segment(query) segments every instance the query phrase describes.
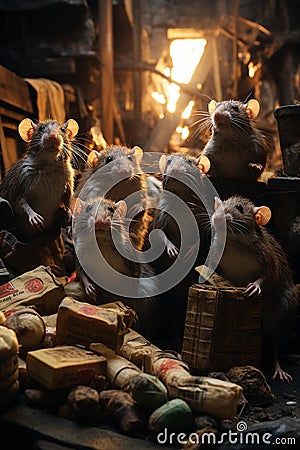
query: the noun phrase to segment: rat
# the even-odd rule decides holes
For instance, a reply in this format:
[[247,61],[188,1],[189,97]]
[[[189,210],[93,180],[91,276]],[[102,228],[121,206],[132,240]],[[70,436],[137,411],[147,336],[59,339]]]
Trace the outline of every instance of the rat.
[[[161,273],[169,269],[177,258],[182,244],[187,250],[183,255],[182,264],[188,265],[192,256],[201,260],[208,250],[205,244],[208,238],[205,232],[209,223],[208,215],[199,193],[205,192],[205,184],[202,176],[209,168],[209,160],[202,156],[196,158],[180,153],[162,155],[159,161],[159,167],[162,178],[163,188],[150,230],[158,229],[164,232],[161,243],[165,250],[151,265],[157,273]],[[162,348],[167,345],[177,351],[181,350],[189,287],[198,280],[194,270],[190,270],[176,285],[160,296],[160,322],[161,344]],[[200,237],[204,237],[199,249],[199,240],[192,231],[191,224],[194,216],[195,225],[199,231]],[[184,202],[190,211],[191,215],[181,207],[180,201]],[[177,218],[172,217],[172,212],[176,214]],[[185,239],[184,245],[181,239]]]
[[[153,222],[152,229],[156,228],[165,232],[165,238],[166,252],[168,259],[166,260],[167,266],[177,257],[180,244],[180,232],[175,220],[167,211],[171,197],[165,195],[166,191],[170,192],[183,201],[193,212],[198,224],[201,224],[202,215],[206,215],[204,206],[199,196],[200,190],[202,190],[201,175],[209,170],[210,164],[208,159],[204,156],[200,156],[197,158],[180,153],[173,153],[175,154],[162,155],[159,161],[159,167],[163,182],[163,190],[161,194],[159,204]],[[174,205],[174,211],[178,206]]]
[[[92,199],[98,196],[103,196],[114,201],[125,200],[127,204],[128,216],[133,219],[130,227],[131,237],[136,248],[140,250],[142,249],[144,241],[148,228],[148,224],[149,218],[147,213],[148,203],[147,186],[146,175],[141,168],[140,164],[143,157],[143,151],[140,147],[135,146],[131,149],[125,146],[117,145],[112,145],[99,152],[94,150],[89,153],[87,162],[88,167],[85,171],[79,184],[75,192],[74,198],[76,199],[84,187],[82,200]],[[96,177],[96,172],[100,170],[100,176]],[[131,199],[127,197],[134,195]]]
[[209,118],[206,122],[210,123],[212,130],[212,134],[203,151],[203,155],[207,156],[212,164],[208,174],[213,177],[218,177],[242,179],[252,181],[256,181],[263,171],[266,165],[267,157],[265,142],[262,133],[254,126],[253,121],[258,116],[260,108],[259,101],[252,99],[245,103],[235,100],[217,102],[212,99],[208,105]]
[[[97,197],[84,202],[78,198],[73,211],[75,219],[74,226],[76,247],[75,247],[78,258],[77,272],[87,295],[94,303],[105,303],[120,300],[137,312],[138,320],[135,327],[140,332],[145,334],[148,339],[151,335],[156,317],[157,301],[153,298],[152,279],[154,272],[147,263],[141,263],[132,256],[141,254],[133,248],[127,229],[124,224],[126,220],[127,206],[123,199],[117,202],[101,197]],[[102,256],[109,266],[109,274],[103,266],[103,262],[88,246],[88,263],[96,267],[96,278],[101,281],[101,276],[105,278],[104,283],[111,275],[111,269],[132,279],[136,290],[137,298],[126,297],[126,291],[124,287],[124,297],[111,292],[100,286],[87,274],[81,263],[86,253],[87,243],[87,233],[94,233],[98,248]],[[145,298],[138,298],[138,295],[146,292]],[[112,280],[118,287],[118,281]]]
[[263,305],[263,330],[265,335],[273,340],[273,358],[275,369],[273,380],[277,377],[286,382],[292,381],[292,377],[282,369],[278,359],[279,345],[288,334],[299,310],[299,303],[297,291],[293,282],[292,273],[290,269],[283,249],[275,239],[263,226],[267,224],[271,217],[271,210],[265,206],[256,207],[249,199],[238,196],[233,196],[222,202],[217,196],[215,200],[215,211],[211,219],[214,235],[212,245],[216,250],[221,244],[220,239],[223,234],[225,222],[227,231],[225,247],[216,271],[237,286],[246,286],[244,295],[251,297],[262,293]]
[[0,185],[0,196],[7,200],[10,204],[16,217],[17,228],[22,238],[28,241],[39,232],[46,230],[52,226],[61,207],[64,209],[69,207],[71,197],[73,193],[73,178],[74,172],[71,164],[72,142],[78,131],[78,123],[71,118],[63,125],[54,120],[47,120],[36,124],[30,119],[26,118],[20,122],[18,129],[20,136],[28,145],[28,150],[23,158],[18,161],[9,169]]

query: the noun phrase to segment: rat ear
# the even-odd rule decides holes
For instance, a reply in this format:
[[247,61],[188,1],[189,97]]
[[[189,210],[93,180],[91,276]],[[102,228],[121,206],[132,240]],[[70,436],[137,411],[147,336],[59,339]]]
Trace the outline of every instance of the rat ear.
[[98,165],[99,159],[100,154],[97,151],[93,150],[89,153],[87,160],[87,163],[90,167],[94,168]]
[[246,112],[249,118],[249,119],[254,120],[258,115],[260,110],[260,106],[259,102],[255,99],[250,99],[246,106]]
[[74,119],[69,119],[64,125],[64,126],[69,137],[71,138],[75,137],[78,132],[79,128],[79,127],[77,123]]
[[268,207],[264,206],[260,206],[262,207],[255,207],[254,210],[254,216],[256,224],[260,226],[263,226],[268,223],[271,218],[271,211]]
[[164,174],[167,162],[167,157],[166,155],[162,155],[160,158],[159,163],[159,167],[161,174]]
[[21,121],[18,127],[18,131],[22,139],[26,142],[30,142],[34,133],[36,126],[29,118],[26,118]]
[[222,200],[218,197],[214,197],[214,210],[216,211],[218,207],[222,205]]
[[197,165],[200,170],[201,171],[206,174],[209,171],[210,167],[210,162],[208,158],[204,155],[202,155],[198,158],[197,159]]
[[117,212],[121,218],[125,218],[127,211],[127,205],[125,201],[123,200],[120,201],[116,203],[117,208],[116,208],[115,212]]
[[85,203],[81,199],[77,198],[73,198],[70,205],[70,209],[73,217],[78,217],[82,211],[84,207]]
[[140,163],[143,157],[143,150],[138,146],[134,146],[132,149],[132,151],[134,154],[138,163]]
[[208,105],[208,110],[211,115],[214,111],[215,111],[217,103],[215,100],[211,100]]

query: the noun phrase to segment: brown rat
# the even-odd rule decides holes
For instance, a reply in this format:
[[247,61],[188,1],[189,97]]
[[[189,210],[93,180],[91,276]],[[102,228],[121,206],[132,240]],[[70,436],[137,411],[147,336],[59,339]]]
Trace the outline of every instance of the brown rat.
[[[112,301],[121,300],[128,306],[132,307],[137,313],[138,317],[137,327],[139,331],[145,333],[149,338],[156,316],[156,304],[155,299],[151,298],[153,294],[151,278],[154,274],[148,264],[140,263],[135,257],[140,253],[133,248],[125,226],[127,206],[125,201],[116,202],[100,197],[83,202],[78,198],[74,210],[75,219],[74,226],[75,247],[78,258],[78,274],[87,295],[94,301],[98,303],[106,303]],[[104,288],[105,283],[112,275],[113,287],[119,287],[119,282],[116,276],[111,274],[113,270],[129,278],[132,282],[133,290],[135,289],[136,298],[126,297],[126,287],[124,287],[124,295],[119,295]],[[96,243],[104,260],[101,260],[97,254],[93,252],[91,245],[87,245],[87,233],[92,233],[95,232]],[[93,264],[95,281],[87,274],[81,263],[84,259],[86,253],[88,260],[88,264]],[[142,292],[146,293],[145,298],[138,298]],[[105,268],[105,261],[110,269]],[[146,282],[143,286],[142,278]]]
[[[180,231],[174,218],[167,212],[170,206],[170,198],[166,193],[167,191],[172,193],[186,204],[190,208],[194,215],[199,226],[201,226],[203,216],[208,217],[203,204],[199,196],[202,187],[201,180],[201,174],[207,172],[210,164],[207,158],[202,156],[197,158],[178,153],[161,156],[159,163],[160,172],[163,179],[163,189],[157,210],[154,217],[152,229],[156,228],[165,232],[165,238],[166,252],[170,260],[175,259],[178,253],[178,249],[180,245]],[[174,211],[179,206],[174,203]],[[167,267],[171,261],[166,260]],[[190,244],[193,245],[193,238]],[[188,232],[188,226],[186,231]]]
[[[143,244],[148,225],[147,208],[147,187],[146,176],[143,172],[140,164],[143,157],[143,150],[137,146],[131,149],[125,146],[116,145],[112,145],[99,152],[93,151],[89,154],[87,162],[89,166],[85,171],[76,191],[74,197],[80,196],[84,201],[90,199],[100,196],[116,201],[125,200],[128,207],[128,214],[133,219],[131,227],[131,235],[136,248],[141,249]],[[100,176],[95,173],[99,170]],[[134,195],[131,199],[127,197]]]
[[282,369],[278,360],[278,351],[279,345],[291,329],[299,308],[298,296],[284,251],[279,244],[263,226],[271,219],[271,212],[267,206],[257,207],[249,200],[238,196],[234,196],[222,202],[216,196],[215,201],[215,212],[211,218],[214,232],[213,246],[215,249],[220,248],[224,230],[224,216],[227,230],[225,247],[217,271],[236,286],[247,286],[244,294],[250,297],[262,293],[263,299],[263,326],[265,335],[271,337],[274,343],[274,359],[275,371],[272,379],[278,377],[284,381],[290,382],[293,378]]
[[78,131],[78,126],[75,120],[71,119],[64,124],[60,124],[53,120],[48,120],[35,124],[29,119],[24,119],[19,125],[19,132],[22,139],[28,143],[28,150],[24,157],[10,168],[0,185],[0,196],[9,201],[15,214],[20,234],[25,240],[29,240],[39,231],[46,230],[52,226],[61,204],[68,209],[73,189],[73,169],[71,165],[72,140]]
[[[202,175],[209,167],[209,162],[206,157],[195,158],[179,153],[167,155],[162,155],[159,162],[159,166],[163,181],[163,189],[158,206],[154,215],[154,219],[150,230],[159,229],[165,233],[161,235],[162,245],[165,249],[161,256],[151,263],[157,274],[166,271],[171,267],[178,255],[181,245],[184,253],[181,260],[182,268],[194,265],[191,257],[202,259],[206,253],[205,238],[200,243],[200,252],[199,248],[199,239],[193,231],[192,224],[202,237],[209,222],[208,215],[200,195],[204,193]],[[181,348],[189,287],[198,280],[194,270],[189,270],[182,280],[175,280],[173,287],[161,295],[160,330],[160,346],[164,347],[168,346],[180,352]],[[184,203],[188,209],[184,209]],[[194,217],[195,222],[191,223]]]
[[254,126],[253,121],[258,115],[260,107],[259,102],[252,98],[248,103],[232,100],[217,102],[213,100],[209,103],[208,107],[210,116],[206,123],[209,122],[212,129],[212,134],[204,149],[203,154],[208,157],[211,163],[211,167],[208,174],[214,177],[245,179],[254,181],[258,179],[266,165],[267,155],[264,140],[261,132]]

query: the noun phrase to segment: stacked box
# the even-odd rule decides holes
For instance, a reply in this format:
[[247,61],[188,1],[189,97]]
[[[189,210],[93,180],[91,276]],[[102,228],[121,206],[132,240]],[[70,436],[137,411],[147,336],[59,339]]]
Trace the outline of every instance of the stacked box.
[[71,297],[65,297],[59,306],[56,325],[56,330],[57,340],[59,344],[83,345],[88,348],[90,344],[99,342],[104,344],[118,352],[123,344],[124,336],[128,332],[128,327],[132,325],[135,317],[135,312],[120,302],[109,303],[98,306],[76,301]]
[[40,266],[35,269],[25,273],[0,286],[0,311],[6,312],[21,306],[34,306],[40,315],[47,315],[56,313],[60,303],[65,296],[65,291],[63,286],[59,279],[56,278],[51,271],[50,267]]
[[28,374],[33,378],[49,389],[60,389],[68,387],[72,387],[78,385],[88,385],[96,375],[106,375],[107,362],[105,357],[97,355],[91,351],[73,346],[58,346],[53,348],[43,349],[28,352],[26,361]]
[[252,365],[260,368],[262,331],[262,297],[250,298],[244,296],[245,288],[233,287],[224,287],[220,288],[213,286],[198,284],[192,286],[189,290],[182,354],[182,359],[188,364],[191,369],[196,369],[202,372],[211,371],[225,371],[234,366]]

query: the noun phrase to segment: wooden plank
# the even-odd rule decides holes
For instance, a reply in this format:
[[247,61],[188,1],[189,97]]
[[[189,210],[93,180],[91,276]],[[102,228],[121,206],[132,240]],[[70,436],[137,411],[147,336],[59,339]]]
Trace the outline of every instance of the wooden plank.
[[102,115],[101,119],[104,138],[109,144],[113,144],[114,132],[114,113],[113,109],[114,101],[114,80],[113,57],[113,28],[112,5],[112,0],[98,0],[99,28],[99,49],[101,69],[101,109],[102,107],[101,115]]
[[30,97],[28,85],[23,79],[19,77],[14,73],[2,66],[0,66],[0,97],[2,101],[19,109],[30,113],[34,112],[32,104]]
[[216,101],[220,102],[223,100],[222,95],[222,89],[221,76],[219,62],[218,50],[217,43],[217,39],[215,35],[212,39],[213,49],[213,68],[214,80],[214,84],[216,95]]
[[[2,444],[1,448],[6,449],[11,448],[33,448],[26,445],[31,437],[37,439],[45,439],[60,445],[66,445],[70,448],[80,450],[109,450],[113,449],[124,450],[159,450],[160,446],[154,442],[136,437],[132,438],[117,431],[115,427],[111,428],[107,425],[89,426],[87,425],[83,426],[73,421],[55,416],[40,409],[36,409],[20,404],[14,404],[0,412],[0,427],[6,430],[6,436],[2,436]],[[167,444],[163,450],[170,450],[175,447]],[[4,440],[8,435],[10,444],[7,446]]]
[[8,128],[13,130],[17,130],[20,121],[26,117],[32,118],[36,118],[30,114],[26,112],[19,112],[15,110],[11,110],[0,105],[0,114],[2,119],[3,127]]

